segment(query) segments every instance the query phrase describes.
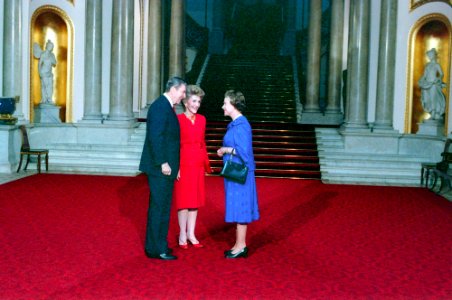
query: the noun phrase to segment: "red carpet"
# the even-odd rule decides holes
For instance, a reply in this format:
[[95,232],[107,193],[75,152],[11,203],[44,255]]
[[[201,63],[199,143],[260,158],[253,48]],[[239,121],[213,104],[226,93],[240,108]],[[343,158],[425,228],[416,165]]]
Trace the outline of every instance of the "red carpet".
[[[180,260],[170,262],[147,259],[142,252],[148,200],[148,189],[145,176],[127,177],[39,174],[0,186],[0,242],[2,246],[0,261],[0,299],[450,299],[452,295],[452,203],[423,189],[411,188],[334,185],[325,185],[318,181],[257,178],[260,200],[261,220],[250,226],[248,243],[251,251],[249,259],[225,260],[222,252],[234,243],[234,227],[223,222],[223,183],[220,177],[207,177],[208,205],[199,211],[198,238],[208,246],[204,249],[174,250]],[[173,211],[170,233],[171,246],[175,246],[177,231],[176,215]]]

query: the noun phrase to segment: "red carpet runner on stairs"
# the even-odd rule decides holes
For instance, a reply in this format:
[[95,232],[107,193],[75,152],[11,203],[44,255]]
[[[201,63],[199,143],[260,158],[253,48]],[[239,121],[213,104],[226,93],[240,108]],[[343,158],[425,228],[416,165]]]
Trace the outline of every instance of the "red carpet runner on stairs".
[[[0,242],[2,246],[0,261],[0,299],[319,299],[450,299],[452,295],[452,203],[422,188],[326,185],[317,180],[298,180],[258,178],[257,182],[262,219],[250,225],[248,243],[251,253],[248,259],[226,260],[222,252],[233,244],[235,227],[224,223],[223,184],[221,177],[211,176],[207,178],[207,206],[200,209],[197,236],[207,247],[202,249],[174,250],[179,259],[171,262],[147,259],[142,252],[148,199],[148,189],[145,176],[128,177],[40,174],[0,185]],[[169,237],[171,246],[175,246],[177,231],[176,211],[173,211]]]
[[[256,168],[255,174],[259,177],[290,178],[317,179],[321,179],[321,174],[314,126],[308,125],[303,125],[294,123],[262,122],[251,122],[253,133],[253,151],[255,156]],[[214,174],[219,174],[223,165],[222,159],[217,156],[216,152],[222,145],[222,139],[225,134],[228,122],[214,121],[208,121],[206,131],[206,142],[210,160]]]

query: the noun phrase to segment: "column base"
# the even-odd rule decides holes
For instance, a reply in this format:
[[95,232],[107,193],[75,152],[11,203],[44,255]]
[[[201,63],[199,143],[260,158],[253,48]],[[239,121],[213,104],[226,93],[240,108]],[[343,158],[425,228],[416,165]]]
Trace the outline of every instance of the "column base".
[[147,114],[150,107],[150,104],[147,104],[146,106],[139,111],[138,118],[142,118],[146,119],[147,118]]
[[361,133],[370,132],[370,128],[369,128],[367,123],[363,124],[359,123],[345,123],[341,125],[340,130],[342,132]]
[[103,116],[100,114],[98,115],[84,116],[79,122],[83,123],[96,124],[103,123]]
[[103,124],[110,125],[126,125],[126,126],[135,124],[138,121],[134,118],[110,118],[103,121]]
[[369,125],[371,132],[387,134],[395,133],[399,132],[392,127],[392,125],[386,124],[381,124],[369,123]]
[[342,113],[326,113],[324,114],[320,112],[302,112],[299,123],[302,124],[307,124],[328,125],[338,125],[342,124],[343,120],[343,116]]

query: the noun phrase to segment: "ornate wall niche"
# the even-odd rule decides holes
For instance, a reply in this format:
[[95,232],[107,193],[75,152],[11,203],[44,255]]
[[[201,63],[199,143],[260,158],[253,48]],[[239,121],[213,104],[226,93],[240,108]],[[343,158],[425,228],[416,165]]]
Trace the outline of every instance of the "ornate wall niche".
[[38,60],[33,55],[33,43],[39,44],[41,48],[44,48],[47,41],[51,40],[54,45],[53,52],[56,58],[57,63],[53,69],[54,79],[54,90],[52,100],[55,104],[61,107],[60,112],[60,118],[62,122],[72,122],[72,98],[73,76],[73,45],[74,35],[73,24],[67,14],[62,10],[54,6],[42,6],[35,11],[32,16],[30,26],[30,45],[29,49],[30,53],[30,121],[33,121],[34,115],[34,107],[40,103],[41,99],[41,86],[38,69]]
[[[432,48],[436,48],[438,54],[437,61],[441,66],[444,73],[443,81],[450,87],[451,42],[452,32],[451,24],[447,17],[441,14],[430,14],[418,20],[413,27],[409,35],[408,56],[407,83],[407,92],[405,116],[405,133],[416,133],[419,129],[418,123],[430,118],[430,114],[424,111],[421,101],[421,91],[418,82],[422,75],[428,60],[426,52]],[[445,133],[448,132],[447,124],[449,105],[449,87],[443,90],[446,97],[446,109],[444,118],[445,124]]]
[[421,6],[430,2],[443,2],[448,4],[452,6],[452,0],[411,0],[410,3],[410,11],[411,11]]

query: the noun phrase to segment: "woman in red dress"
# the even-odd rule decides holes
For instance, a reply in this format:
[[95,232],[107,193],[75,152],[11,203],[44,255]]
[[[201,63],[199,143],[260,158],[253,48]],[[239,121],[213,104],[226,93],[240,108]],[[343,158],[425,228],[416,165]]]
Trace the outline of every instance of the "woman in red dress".
[[174,202],[178,211],[178,219],[180,230],[178,241],[180,249],[188,249],[189,242],[193,247],[200,248],[204,246],[197,239],[195,235],[196,218],[198,213],[198,208],[205,204],[205,172],[211,173],[210,163],[208,157],[205,140],[206,119],[203,115],[197,114],[199,108],[203,97],[205,93],[199,86],[193,85],[187,86],[186,97],[183,101],[185,108],[185,112],[178,115],[181,139],[180,146],[180,170],[174,188]]

